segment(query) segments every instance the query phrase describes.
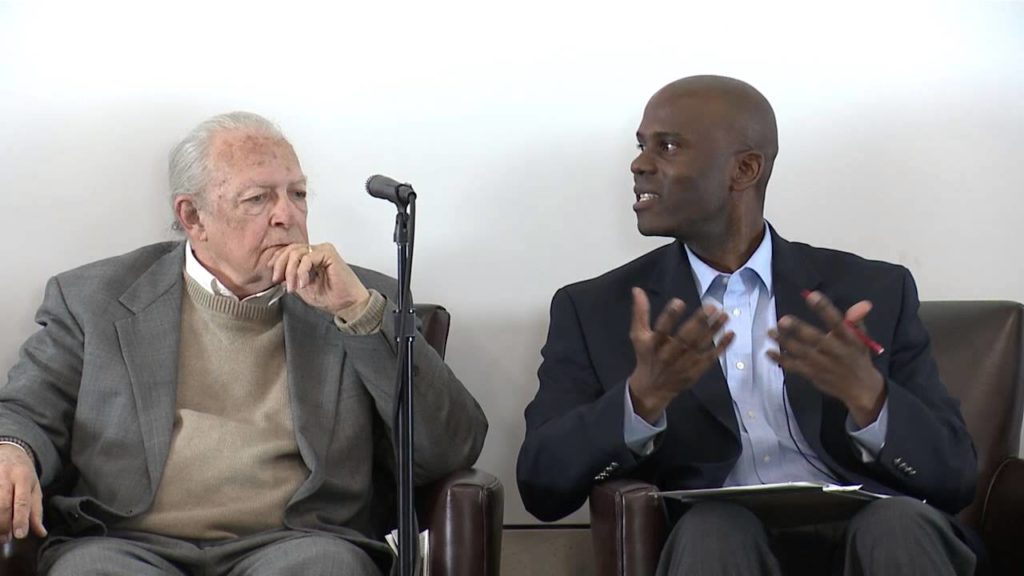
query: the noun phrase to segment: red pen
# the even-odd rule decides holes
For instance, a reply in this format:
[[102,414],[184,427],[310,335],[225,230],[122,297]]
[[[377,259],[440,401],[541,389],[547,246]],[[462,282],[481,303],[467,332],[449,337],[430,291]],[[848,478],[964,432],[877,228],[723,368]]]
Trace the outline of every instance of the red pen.
[[[854,334],[874,355],[879,356],[885,352],[885,348],[871,338],[852,322],[844,318],[844,323]],[[805,300],[811,293],[809,290],[802,290],[801,294]]]

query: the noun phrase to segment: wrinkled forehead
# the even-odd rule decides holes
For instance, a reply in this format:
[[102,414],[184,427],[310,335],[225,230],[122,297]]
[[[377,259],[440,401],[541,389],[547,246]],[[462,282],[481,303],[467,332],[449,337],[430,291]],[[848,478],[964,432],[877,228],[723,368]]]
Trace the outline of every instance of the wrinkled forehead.
[[209,164],[214,171],[249,171],[277,164],[291,164],[298,165],[298,160],[292,147],[286,140],[278,136],[253,132],[225,131],[214,135],[211,141]]

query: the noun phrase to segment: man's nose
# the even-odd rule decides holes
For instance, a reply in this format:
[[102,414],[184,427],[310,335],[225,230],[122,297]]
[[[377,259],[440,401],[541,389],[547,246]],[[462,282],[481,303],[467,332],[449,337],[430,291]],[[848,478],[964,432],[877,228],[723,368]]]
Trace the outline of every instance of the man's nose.
[[654,171],[654,167],[646,151],[641,150],[631,163],[630,168],[631,172],[635,175],[639,175],[648,174]]
[[298,206],[286,194],[279,197],[274,206],[271,216],[271,224],[275,226],[289,227],[297,223],[302,216],[302,213]]

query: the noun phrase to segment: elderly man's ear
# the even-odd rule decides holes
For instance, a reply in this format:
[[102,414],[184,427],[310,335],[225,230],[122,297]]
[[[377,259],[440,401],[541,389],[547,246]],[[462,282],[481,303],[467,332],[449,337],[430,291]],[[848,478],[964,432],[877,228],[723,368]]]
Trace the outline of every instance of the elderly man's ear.
[[192,238],[201,240],[205,235],[205,228],[201,220],[195,198],[188,195],[177,196],[174,202],[174,212],[183,230]]

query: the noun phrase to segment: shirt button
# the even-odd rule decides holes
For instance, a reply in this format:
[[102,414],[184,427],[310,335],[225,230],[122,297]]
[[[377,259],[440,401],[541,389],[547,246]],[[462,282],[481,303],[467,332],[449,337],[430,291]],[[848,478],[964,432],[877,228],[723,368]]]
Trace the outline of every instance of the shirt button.
[[766,455],[766,456],[763,457],[763,461],[767,463],[770,462],[771,458],[771,457]]
[[736,362],[736,368],[740,370],[742,370],[745,368],[745,364],[741,361],[737,361],[739,362]]
[[757,417],[753,411],[747,411],[747,414],[748,418],[753,419]]
[[732,311],[733,316],[737,316],[736,317],[740,316],[741,312],[742,311],[738,308],[734,308]]

